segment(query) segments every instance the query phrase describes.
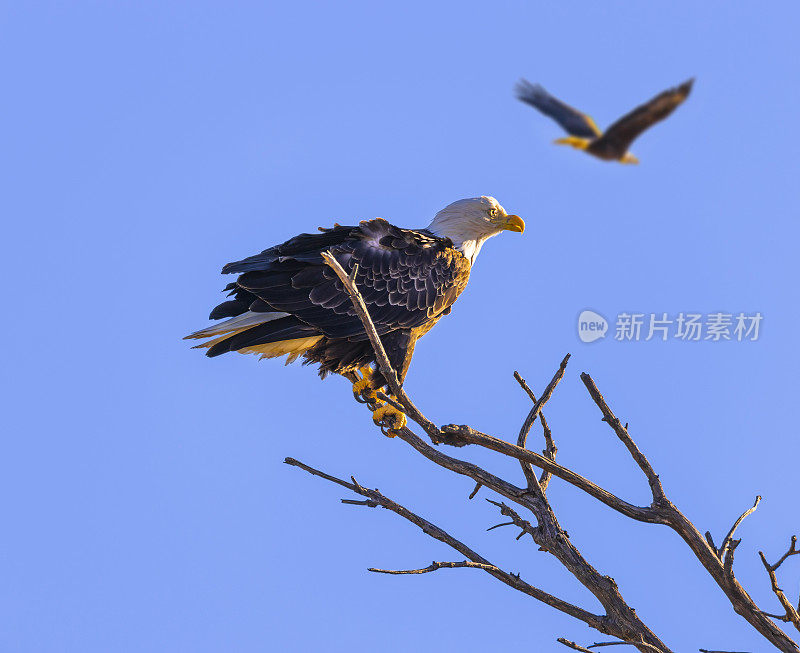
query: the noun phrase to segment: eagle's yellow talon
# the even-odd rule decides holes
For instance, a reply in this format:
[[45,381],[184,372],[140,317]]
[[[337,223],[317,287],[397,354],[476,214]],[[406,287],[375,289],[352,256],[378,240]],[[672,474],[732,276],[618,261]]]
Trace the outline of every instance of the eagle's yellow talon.
[[375,396],[375,392],[370,387],[370,382],[368,377],[364,377],[352,385],[354,395],[358,398],[366,399],[370,399]]
[[400,411],[387,403],[373,412],[373,420],[377,426],[381,426],[384,433],[389,437],[394,437],[392,431],[401,429],[406,425],[407,421],[406,416]]
[[363,378],[353,384],[353,393],[360,393],[369,387],[369,379]]
[[353,391],[356,401],[370,405],[379,405],[383,402],[379,402],[375,391],[370,385],[372,374],[371,367],[367,366],[359,370],[362,374],[362,378],[353,384]]

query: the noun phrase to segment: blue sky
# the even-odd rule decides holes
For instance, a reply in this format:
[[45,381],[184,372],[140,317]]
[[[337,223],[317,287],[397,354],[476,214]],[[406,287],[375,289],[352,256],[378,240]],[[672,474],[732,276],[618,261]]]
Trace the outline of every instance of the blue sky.
[[[540,587],[596,611],[594,600],[550,558],[505,530],[484,531],[499,519],[484,500],[466,501],[472,483],[431,467],[401,442],[381,437],[342,379],[318,380],[312,369],[231,355],[208,361],[179,338],[203,325],[223,286],[220,266],[319,225],[383,216],[403,226],[425,226],[434,212],[460,197],[492,194],[529,224],[525,235],[504,234],[484,246],[465,296],[417,348],[406,388],[433,421],[464,423],[512,439],[529,407],[511,375],[517,368],[540,393],[567,351],[573,360],[546,412],[560,448],[560,461],[634,502],[647,502],[647,487],[587,396],[578,374],[588,370],[659,472],[669,494],[697,525],[720,536],[759,493],[764,502],[740,530],[737,573],[763,607],[778,610],[755,551],[775,559],[798,529],[797,337],[798,138],[798,4],[694,3],[386,3],[16,2],[1,8],[3,269],[6,282],[3,455],[0,464],[4,543],[0,557],[0,649],[12,651],[447,651],[526,646],[534,651],[557,651],[556,636],[595,642],[596,633],[471,569],[400,578],[369,575],[368,566],[404,568],[460,558],[391,514],[340,505],[341,490],[282,464],[287,455],[380,490],[451,531],[492,560]],[[677,536],[662,528],[630,522],[556,480],[549,494],[566,530],[590,562],[613,577],[642,618],[676,651],[711,648],[763,651],[768,645],[738,617]],[[561,134],[555,124],[514,100],[510,89],[524,75],[607,124],[660,90],[695,75],[698,81],[688,103],[634,144],[640,167],[605,164],[549,142]],[[576,316],[588,307],[613,320],[622,312],[763,313],[757,342],[579,342]],[[456,452],[516,479],[519,470],[491,453]],[[800,567],[791,560],[782,571],[782,586],[796,598]]]

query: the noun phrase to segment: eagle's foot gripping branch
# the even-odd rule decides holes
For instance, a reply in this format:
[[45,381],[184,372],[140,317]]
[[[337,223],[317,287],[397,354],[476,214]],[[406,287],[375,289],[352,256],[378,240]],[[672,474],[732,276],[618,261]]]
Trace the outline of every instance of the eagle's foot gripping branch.
[[360,370],[362,374],[362,378],[353,383],[353,393],[357,402],[367,404],[373,411],[383,403],[377,397],[376,392],[371,386],[371,381],[372,371],[370,367],[365,367]]
[[379,398],[377,392],[370,386],[373,372],[370,367],[365,367],[359,370],[362,378],[358,378],[358,373],[353,373],[348,378],[354,379],[352,388],[354,396],[357,402],[368,405],[367,406],[373,414],[373,421],[380,427],[382,432],[389,437],[394,437],[393,431],[403,428],[407,422],[405,414],[397,408]]
[[401,429],[406,425],[407,421],[405,414],[390,404],[385,404],[373,411],[373,420],[381,429],[384,434],[389,437],[395,437],[393,431]]

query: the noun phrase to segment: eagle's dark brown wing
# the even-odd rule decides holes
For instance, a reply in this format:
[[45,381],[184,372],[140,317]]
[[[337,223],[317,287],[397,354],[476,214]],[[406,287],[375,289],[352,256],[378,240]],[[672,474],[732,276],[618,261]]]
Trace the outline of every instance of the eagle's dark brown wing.
[[[353,227],[337,227],[320,234],[303,234],[254,256],[225,266],[223,273],[241,273],[231,290],[234,298],[214,309],[211,318],[245,316],[250,320],[250,312],[269,313],[275,317],[216,340],[206,353],[211,356],[231,351],[252,349],[266,344],[297,339],[346,339],[354,343],[366,341],[364,329],[341,282],[323,260],[320,252],[330,250],[348,273],[358,264],[355,280],[380,335],[419,328],[438,318],[456,299],[465,286],[469,276],[470,263],[449,241],[426,232],[398,228],[381,219],[374,219]],[[192,335],[197,338],[217,334],[208,329]]]
[[515,87],[516,97],[521,101],[534,107],[541,112],[555,120],[568,134],[583,138],[594,139],[601,135],[601,132],[591,117],[570,106],[551,95],[539,84],[533,84],[522,78]]
[[640,134],[653,125],[669,116],[690,94],[694,79],[691,79],[679,86],[666,90],[622,117],[610,126],[596,144],[599,147],[603,145],[617,152],[620,157],[626,153],[630,145]]

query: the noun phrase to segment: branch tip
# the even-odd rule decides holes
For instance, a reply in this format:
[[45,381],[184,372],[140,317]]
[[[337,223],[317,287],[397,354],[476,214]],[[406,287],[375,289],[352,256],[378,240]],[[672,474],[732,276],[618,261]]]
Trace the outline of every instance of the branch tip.
[[735,522],[723,540],[718,551],[718,556],[721,560],[725,555],[729,548],[734,548],[739,545],[740,540],[737,540],[735,546],[733,543],[733,536],[741,523],[756,510],[762,498],[760,495],[757,495],[754,502],[753,506],[740,515],[740,516]]

